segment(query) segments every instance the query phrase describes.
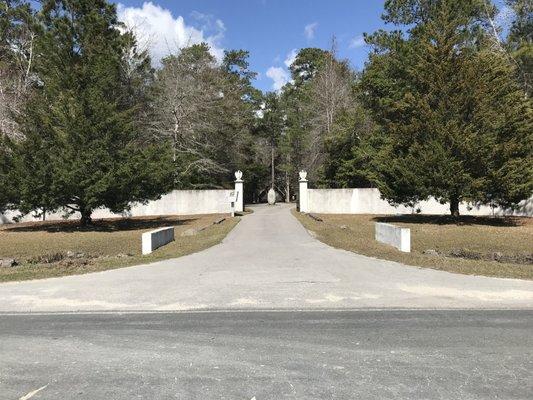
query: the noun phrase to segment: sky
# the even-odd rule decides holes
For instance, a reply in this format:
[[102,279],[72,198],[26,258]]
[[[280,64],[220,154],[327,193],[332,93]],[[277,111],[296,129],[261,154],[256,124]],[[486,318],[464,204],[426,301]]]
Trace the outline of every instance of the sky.
[[318,47],[327,49],[331,47],[331,38],[336,35],[338,57],[349,59],[354,68],[361,69],[369,51],[362,38],[364,32],[372,32],[384,26],[380,18],[383,2],[374,0],[272,0],[154,0],[150,1],[134,0],[117,1],[120,19],[137,32],[140,40],[150,51],[155,63],[161,58],[177,48],[203,41],[210,43],[214,57],[221,58],[225,49],[244,49],[250,52],[250,68],[259,74],[253,85],[262,90],[277,90],[289,79],[288,66],[298,50],[305,47]]
[[383,1],[375,0],[151,0],[118,0],[119,18],[135,31],[141,44],[149,50],[155,65],[166,55],[188,45],[205,41],[211,46],[213,55],[220,60],[225,49],[244,49],[250,52],[250,69],[259,74],[253,85],[264,91],[279,90],[289,79],[288,67],[299,49],[306,47],[330,48],[332,37],[336,36],[338,57],[349,60],[354,69],[362,70],[369,51],[363,40],[362,33],[370,33],[380,28],[387,28],[381,19]]

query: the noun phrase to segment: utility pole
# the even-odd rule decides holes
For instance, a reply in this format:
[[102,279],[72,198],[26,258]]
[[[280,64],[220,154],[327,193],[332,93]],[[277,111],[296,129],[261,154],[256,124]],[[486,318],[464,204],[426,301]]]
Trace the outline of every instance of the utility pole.
[[287,167],[285,172],[286,188],[286,196],[285,201],[286,203],[290,203],[290,177],[289,168],[291,159],[290,154],[290,152],[287,156]]
[[274,166],[275,160],[275,155],[274,144],[274,140],[272,140],[271,147],[271,187],[274,191],[275,179],[275,164]]
[[275,205],[276,201],[276,195],[274,187],[275,173],[275,167],[274,162],[275,162],[274,158],[275,154],[274,147],[274,138],[272,138],[271,147],[271,187],[268,192],[267,199],[268,197],[268,204],[271,205]]
[[289,174],[287,170],[286,172],[286,197],[285,202],[288,203],[290,202],[290,183]]

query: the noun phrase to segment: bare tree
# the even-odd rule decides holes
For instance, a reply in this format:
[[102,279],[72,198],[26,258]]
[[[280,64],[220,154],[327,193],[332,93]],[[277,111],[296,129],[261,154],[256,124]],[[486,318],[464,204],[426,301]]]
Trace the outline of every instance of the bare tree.
[[346,110],[354,105],[354,98],[352,92],[353,78],[353,74],[346,62],[337,60],[336,55],[336,41],[333,37],[331,49],[326,55],[325,65],[317,73],[311,83],[310,100],[307,106],[310,115],[309,126],[309,150],[306,162],[308,171],[312,177],[318,168],[322,165],[325,157],[324,144],[326,140],[334,134],[334,126],[336,119],[340,113]]
[[206,130],[208,121],[198,117],[210,107],[217,97],[217,93],[210,93],[210,88],[206,88],[208,77],[212,79],[212,60],[206,59],[190,64],[185,56],[173,55],[163,60],[163,67],[157,74],[157,99],[155,105],[156,120],[154,122],[154,130],[158,136],[170,138],[172,143],[174,162],[178,157],[179,153],[193,154],[197,156],[186,168],[210,168],[210,161],[203,156],[203,150],[206,144],[199,132]]
[[[494,5],[487,2],[487,0],[483,0],[484,9],[487,20],[490,26],[489,36],[491,38],[494,50],[503,54],[509,62],[513,64],[517,71],[521,82],[525,90],[525,97],[527,98],[531,90],[531,85],[528,76],[527,68],[524,68],[510,51],[509,46],[506,46],[500,35],[500,32],[502,28],[510,29],[510,17],[513,13],[508,10],[507,15],[503,15],[503,24],[509,25],[505,27],[498,26],[494,17],[495,9]],[[531,10],[533,10],[532,3],[524,2],[524,9],[528,3],[529,11],[529,19],[531,22]],[[530,39],[533,35],[530,32]]]
[[9,2],[4,2],[0,7],[0,17],[5,18],[6,27],[0,35],[0,132],[13,138],[20,139],[22,135],[17,122],[28,94],[35,79],[33,72],[33,67],[35,55],[35,40],[36,36],[31,23],[29,14],[19,13],[14,13],[12,7]]
[[168,140],[172,147],[174,160],[179,170],[178,179],[195,174],[205,177],[227,175],[239,154],[241,143],[249,132],[244,130],[247,110],[242,89],[237,76],[228,71],[213,58],[207,45],[201,44],[182,49],[179,54],[169,56],[162,61],[162,68],[157,72],[154,111],[153,132],[158,137]]

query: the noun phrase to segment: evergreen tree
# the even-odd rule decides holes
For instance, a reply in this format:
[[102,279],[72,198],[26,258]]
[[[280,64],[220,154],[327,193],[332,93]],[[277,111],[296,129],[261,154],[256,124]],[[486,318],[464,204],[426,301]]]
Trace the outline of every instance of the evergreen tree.
[[518,64],[519,78],[529,96],[533,94],[533,2],[530,0],[507,0],[506,3],[514,11],[514,18],[511,25],[509,34],[507,39],[507,43],[512,55]]
[[514,68],[505,55],[492,49],[486,29],[487,7],[484,0],[467,0],[458,2],[454,0],[388,0],[385,6],[384,19],[399,26],[408,25],[407,38],[401,30],[390,32],[380,31],[366,39],[374,48],[363,78],[363,89],[366,102],[383,132],[383,143],[372,164],[376,167],[376,182],[383,196],[393,203],[413,204],[432,196],[442,202],[449,202],[452,215],[458,215],[460,201],[488,203],[511,206],[530,196],[533,187],[532,170],[532,122],[531,105],[524,97],[514,78]]
[[[327,157],[324,163],[324,184],[328,187],[357,188],[364,188],[371,187],[375,178],[372,166],[376,151],[379,146],[379,136],[375,130],[375,126],[368,112],[356,101],[351,108],[346,110],[339,115],[334,125],[334,134],[326,138],[325,147]],[[353,89],[358,92],[358,86]]]
[[303,169],[310,170],[308,160],[310,155],[309,148],[309,121],[307,111],[304,106],[308,100],[307,92],[295,83],[289,84],[285,86],[281,94],[280,99],[281,107],[284,117],[285,126],[283,131],[284,135],[281,139],[280,148],[283,155],[282,165],[283,171],[287,173],[289,177],[289,189],[298,187],[297,174],[299,170]]
[[[361,150],[362,145],[373,128],[367,111],[362,108],[357,98],[359,91],[358,76],[350,67],[348,61],[336,59],[335,42],[333,42],[331,51],[327,53],[325,63],[311,82],[312,96],[310,104],[312,119],[316,136],[320,138],[323,146],[319,172],[319,184],[328,187],[367,187],[369,183],[362,170],[365,167],[358,162],[354,162]],[[351,171],[349,176],[347,167],[349,163]]]
[[[62,204],[60,203],[61,189],[56,186],[54,179],[54,170],[52,145],[54,147],[53,138],[45,131],[28,131],[36,125],[32,125],[26,119],[21,125],[26,138],[19,142],[11,142],[10,150],[12,157],[11,170],[8,175],[16,190],[12,204],[20,214],[16,218],[32,212],[36,217],[46,218],[46,213],[58,210]],[[31,107],[32,101],[26,106]]]
[[0,214],[10,208],[16,203],[17,193],[17,181],[13,179],[14,161],[11,150],[10,141],[7,137],[0,135]]
[[[143,134],[143,127],[137,117],[143,102],[133,94],[144,91],[131,86],[145,84],[145,80],[126,79],[130,76],[126,72],[131,66],[131,35],[119,32],[115,6],[103,0],[48,0],[43,3],[40,18],[43,32],[36,41],[37,58],[35,70],[39,80],[39,88],[26,107],[23,130],[26,138],[18,147],[22,163],[21,180],[30,182],[43,180],[42,187],[28,188],[26,196],[22,191],[21,209],[25,211],[60,206],[81,214],[81,224],[90,223],[93,210],[100,207],[108,207],[111,211],[119,212],[128,208],[131,202],[142,202],[157,198],[171,187],[170,153],[164,148],[149,142]],[[135,64],[142,68],[150,64],[140,60]]]
[[365,187],[370,184],[363,170],[365,166],[354,162],[354,155],[360,151],[360,147],[373,128],[367,111],[362,108],[357,97],[359,92],[358,77],[346,60],[339,60],[336,56],[334,39],[330,51],[312,48],[302,49],[291,66],[292,82],[284,87],[282,95],[282,102],[286,118],[285,134],[282,141],[282,150],[286,156],[285,162],[281,165],[293,179],[289,186],[297,186],[297,171],[302,168],[307,170],[309,178],[314,185],[332,187]]

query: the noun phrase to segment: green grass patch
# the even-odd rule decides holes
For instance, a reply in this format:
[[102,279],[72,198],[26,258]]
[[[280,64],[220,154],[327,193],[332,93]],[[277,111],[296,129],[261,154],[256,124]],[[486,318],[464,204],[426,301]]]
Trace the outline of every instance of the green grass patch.
[[[316,221],[307,215],[292,211],[298,220],[321,241],[333,247],[347,250],[364,255],[403,263],[409,265],[443,270],[456,273],[509,278],[533,279],[533,218],[512,217],[504,218],[463,216],[456,219],[446,216],[409,215],[405,216],[350,215],[314,214],[324,221]],[[411,232],[411,253],[403,253],[393,247],[374,241],[374,222],[386,222],[409,228]]]

